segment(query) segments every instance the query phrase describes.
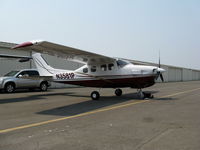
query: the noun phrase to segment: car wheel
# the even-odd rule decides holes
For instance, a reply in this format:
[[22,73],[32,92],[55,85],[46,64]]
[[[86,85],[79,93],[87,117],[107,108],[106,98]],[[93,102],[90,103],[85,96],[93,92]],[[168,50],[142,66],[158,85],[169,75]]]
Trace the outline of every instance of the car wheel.
[[15,85],[12,83],[8,83],[6,84],[4,90],[5,88],[5,92],[9,93],[13,93],[15,90]]
[[43,91],[47,91],[48,87],[47,83],[46,82],[42,82],[40,85],[40,90]]

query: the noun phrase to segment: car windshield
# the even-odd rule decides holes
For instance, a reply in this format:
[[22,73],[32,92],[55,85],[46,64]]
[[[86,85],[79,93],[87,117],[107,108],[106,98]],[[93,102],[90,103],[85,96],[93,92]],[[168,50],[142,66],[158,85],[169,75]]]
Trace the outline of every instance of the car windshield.
[[4,75],[6,77],[10,77],[15,75],[20,71],[12,71]]

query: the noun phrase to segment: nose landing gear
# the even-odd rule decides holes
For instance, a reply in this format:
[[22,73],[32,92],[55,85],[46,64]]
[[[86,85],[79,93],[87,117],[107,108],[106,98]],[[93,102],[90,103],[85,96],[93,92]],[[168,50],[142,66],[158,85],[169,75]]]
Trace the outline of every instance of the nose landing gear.
[[147,98],[151,99],[154,98],[153,94],[151,93],[141,91],[143,90],[141,89],[138,90],[138,95],[140,99],[144,99]]

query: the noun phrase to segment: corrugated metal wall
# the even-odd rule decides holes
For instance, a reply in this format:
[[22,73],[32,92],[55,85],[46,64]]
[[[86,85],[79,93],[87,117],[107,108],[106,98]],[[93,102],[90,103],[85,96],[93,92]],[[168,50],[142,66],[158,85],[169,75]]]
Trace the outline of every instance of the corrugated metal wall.
[[[26,68],[30,68],[30,62],[21,63],[17,61],[12,59],[13,60],[4,59],[0,58],[0,76],[4,75],[6,73],[10,72],[12,70],[18,70]],[[17,55],[28,56],[30,55],[30,53],[22,51],[13,51],[5,48],[1,48],[0,46],[0,53],[3,54]]]
[[[174,82],[185,81],[189,81],[200,80],[200,72],[199,70],[195,70],[183,68],[168,66],[162,66],[166,71],[163,75],[165,82]],[[161,82],[160,78],[158,81],[157,79],[157,82]]]

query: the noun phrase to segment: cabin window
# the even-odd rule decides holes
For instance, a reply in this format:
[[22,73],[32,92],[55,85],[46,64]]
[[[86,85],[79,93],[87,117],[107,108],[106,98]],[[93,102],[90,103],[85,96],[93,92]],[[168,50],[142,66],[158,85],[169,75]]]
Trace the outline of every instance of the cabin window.
[[101,69],[102,71],[106,71],[107,69],[107,68],[106,64],[102,65],[101,64]]
[[88,73],[88,68],[83,68],[83,73]]
[[114,66],[114,64],[108,64],[108,70],[113,70]]
[[91,68],[91,72],[96,72],[96,66],[92,66]]

